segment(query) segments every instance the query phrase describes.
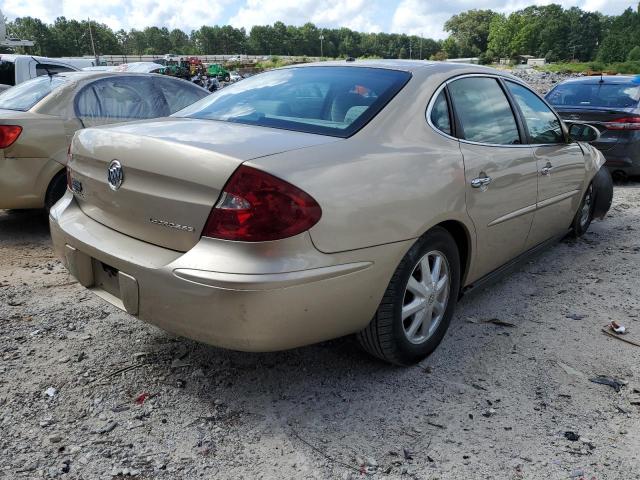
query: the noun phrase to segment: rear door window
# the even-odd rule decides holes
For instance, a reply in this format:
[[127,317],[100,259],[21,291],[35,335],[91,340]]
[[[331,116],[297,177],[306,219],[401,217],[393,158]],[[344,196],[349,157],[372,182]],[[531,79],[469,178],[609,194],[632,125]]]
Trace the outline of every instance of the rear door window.
[[437,129],[451,136],[452,132],[450,118],[450,113],[445,91],[443,90],[438,95],[432,107],[430,116],[431,122]]
[[512,145],[521,143],[518,127],[511,107],[497,79],[485,77],[468,77],[451,82],[448,87],[454,104],[456,114],[462,128],[460,137],[469,141],[487,144],[506,145]]
[[523,114],[529,133],[531,143],[536,144],[555,144],[564,143],[565,139],[559,119],[547,105],[536,95],[528,89],[521,85],[507,81],[506,84]]
[[640,85],[631,82],[619,83],[602,83],[596,82],[592,83],[574,82],[557,85],[546,97],[549,103],[556,106],[587,107],[624,108],[637,108],[640,100]]
[[169,111],[166,101],[161,91],[155,87],[150,77],[144,76],[113,76],[93,82],[82,90],[76,98],[76,113],[86,126],[98,124],[139,119],[148,119],[168,115]]

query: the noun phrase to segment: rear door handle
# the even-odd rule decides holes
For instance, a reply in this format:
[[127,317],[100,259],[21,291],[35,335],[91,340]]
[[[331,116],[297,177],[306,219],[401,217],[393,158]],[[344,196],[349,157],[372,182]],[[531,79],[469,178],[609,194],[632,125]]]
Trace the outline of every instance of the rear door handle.
[[486,176],[482,177],[478,177],[471,180],[471,186],[474,188],[480,188],[488,186],[491,182],[492,180],[490,176]]
[[547,165],[540,170],[540,172],[541,174],[546,176],[550,174],[554,167],[549,163],[547,163]]

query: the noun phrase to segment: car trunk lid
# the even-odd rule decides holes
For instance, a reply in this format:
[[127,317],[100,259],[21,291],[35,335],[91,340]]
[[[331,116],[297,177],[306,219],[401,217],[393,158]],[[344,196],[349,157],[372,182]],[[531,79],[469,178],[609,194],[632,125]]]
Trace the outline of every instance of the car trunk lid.
[[[75,196],[80,207],[86,215],[107,226],[132,237],[157,245],[179,251],[186,251],[197,243],[210,212],[228,179],[240,164],[247,160],[336,141],[333,137],[209,120],[167,118],[118,126],[95,128],[79,131],[72,144],[73,156],[69,163]],[[109,166],[116,168],[111,180],[119,170],[113,161],[119,162],[123,183],[116,189],[109,182]]]
[[620,124],[619,120],[631,118],[635,117],[640,118],[636,114],[637,110],[634,108],[619,108],[597,107],[592,106],[586,107],[568,107],[564,106],[555,108],[565,121],[584,122],[591,124],[600,130],[601,136],[598,142],[594,142],[594,146],[603,151],[613,148],[618,142],[623,142],[630,137],[634,130],[620,128]]

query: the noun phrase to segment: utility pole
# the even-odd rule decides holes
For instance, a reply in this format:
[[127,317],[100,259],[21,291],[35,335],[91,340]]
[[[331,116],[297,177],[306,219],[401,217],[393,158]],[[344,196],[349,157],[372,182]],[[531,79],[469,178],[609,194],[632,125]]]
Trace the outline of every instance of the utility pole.
[[91,26],[91,22],[90,18],[88,19],[89,25],[89,30],[91,43],[94,59],[95,57],[95,63],[97,67],[99,64],[99,60],[97,55],[96,54],[95,46],[93,37],[92,32]]
[[420,60],[424,59],[423,58],[422,52],[423,42],[423,34],[421,31],[420,38]]
[[324,36],[322,32],[321,32],[319,37],[320,43],[320,50],[321,56],[320,54],[321,60],[323,57],[323,44]]
[[411,37],[409,37],[409,49],[410,59],[412,59],[412,44]]

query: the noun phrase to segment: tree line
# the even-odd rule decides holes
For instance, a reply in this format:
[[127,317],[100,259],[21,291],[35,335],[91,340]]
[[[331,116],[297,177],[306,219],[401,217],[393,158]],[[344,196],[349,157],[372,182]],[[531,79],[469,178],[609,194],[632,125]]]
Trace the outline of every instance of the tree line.
[[104,24],[58,17],[52,25],[32,17],[21,17],[7,23],[7,35],[35,41],[35,47],[25,47],[28,53],[46,56],[73,56],[92,55],[91,35],[98,54],[132,55],[176,53],[181,55],[200,54],[235,54],[346,57],[412,58],[441,60],[448,58],[479,57],[484,63],[525,54],[546,58],[551,62],[568,60],[614,62],[640,59],[640,4],[636,10],[630,8],[617,16],[608,16],[574,7],[566,9],[556,3],[544,6],[531,6],[507,15],[488,10],[469,10],[453,16],[444,25],[449,35],[444,41],[413,35],[386,33],[364,33],[345,28],[320,28],[310,22],[298,27],[275,21],[274,25],[253,26],[249,31],[229,25],[204,26],[190,32],[162,27],[114,31]]

